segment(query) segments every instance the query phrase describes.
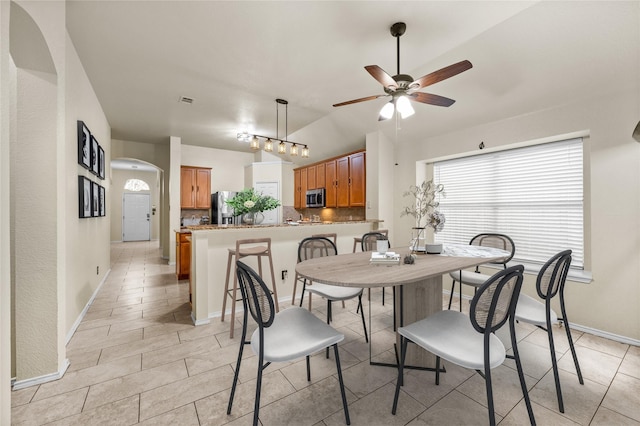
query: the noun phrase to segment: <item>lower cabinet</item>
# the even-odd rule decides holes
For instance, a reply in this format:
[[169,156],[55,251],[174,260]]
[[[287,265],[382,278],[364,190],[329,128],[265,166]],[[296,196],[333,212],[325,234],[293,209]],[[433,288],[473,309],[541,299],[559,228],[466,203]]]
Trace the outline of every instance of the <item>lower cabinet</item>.
[[191,234],[183,232],[176,232],[176,274],[179,280],[188,279],[190,272],[191,242]]

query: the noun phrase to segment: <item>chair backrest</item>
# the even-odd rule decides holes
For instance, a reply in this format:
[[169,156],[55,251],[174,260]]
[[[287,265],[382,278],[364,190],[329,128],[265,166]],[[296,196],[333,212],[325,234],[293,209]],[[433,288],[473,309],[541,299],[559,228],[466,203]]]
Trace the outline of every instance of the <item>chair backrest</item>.
[[472,325],[478,332],[483,333],[487,332],[492,333],[504,325],[510,317],[514,318],[515,310],[523,279],[524,265],[516,265],[500,271],[491,277],[478,289],[471,302],[470,309],[470,317]]
[[505,269],[507,264],[512,259],[515,253],[515,245],[512,239],[508,235],[493,233],[481,233],[472,238],[469,244],[477,246],[489,247],[501,249],[510,252],[510,256],[504,260],[492,262],[487,263],[502,264]]
[[564,286],[572,259],[572,250],[565,250],[553,256],[543,265],[538,274],[536,284],[536,289],[539,297],[543,299],[552,298],[558,293],[558,290],[563,291]]
[[337,233],[326,233],[322,234],[313,234],[310,236],[315,237],[324,237],[329,239],[332,240],[333,243],[337,245]]
[[314,258],[336,255],[338,254],[336,246],[332,241],[325,237],[308,237],[301,241],[298,248],[298,262]]
[[260,276],[250,267],[241,261],[236,261],[236,272],[240,289],[241,289],[246,321],[246,312],[249,312],[260,328],[265,328],[270,326],[273,322],[275,315],[275,306],[270,291]]
[[380,232],[370,232],[366,233],[362,236],[361,244],[361,248],[363,252],[370,251],[377,251],[377,239],[387,239],[387,236]]

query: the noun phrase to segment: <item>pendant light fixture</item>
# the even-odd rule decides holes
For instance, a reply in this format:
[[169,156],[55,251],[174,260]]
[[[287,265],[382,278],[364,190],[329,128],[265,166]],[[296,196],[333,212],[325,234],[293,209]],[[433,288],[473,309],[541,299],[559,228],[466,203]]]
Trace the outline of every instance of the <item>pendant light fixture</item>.
[[[249,142],[251,150],[256,150],[260,149],[260,142],[259,138],[265,139],[264,148],[264,152],[272,152],[274,141],[279,142],[277,150],[278,154],[286,154],[287,150],[287,144],[291,144],[289,151],[290,156],[297,156],[300,148],[300,153],[302,158],[309,158],[309,149],[307,144],[299,144],[286,140],[287,136],[288,118],[288,101],[278,98],[276,101],[276,137],[272,138],[254,134],[249,134],[247,131],[237,134],[237,140],[241,142]],[[285,139],[279,139],[279,105],[285,105]]]

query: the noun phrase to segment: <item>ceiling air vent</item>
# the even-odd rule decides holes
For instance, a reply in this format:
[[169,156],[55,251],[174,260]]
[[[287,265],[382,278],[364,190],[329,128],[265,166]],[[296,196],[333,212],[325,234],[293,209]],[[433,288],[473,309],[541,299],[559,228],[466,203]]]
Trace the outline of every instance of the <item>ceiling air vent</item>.
[[194,101],[194,99],[189,97],[183,96],[181,96],[179,100],[179,102],[185,103],[188,104],[192,104]]

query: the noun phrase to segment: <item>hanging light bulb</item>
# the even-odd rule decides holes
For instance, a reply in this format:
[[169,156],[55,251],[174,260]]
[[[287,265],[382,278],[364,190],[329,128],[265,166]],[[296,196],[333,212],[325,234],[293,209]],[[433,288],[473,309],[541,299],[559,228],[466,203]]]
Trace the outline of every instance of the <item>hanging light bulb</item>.
[[266,139],[264,146],[264,151],[267,152],[272,152],[273,150],[273,143],[271,139],[269,138]]
[[296,144],[294,143],[293,143],[290,149],[290,155],[293,156],[297,156],[298,154],[298,148]]
[[308,158],[309,156],[309,150],[307,145],[304,145],[303,149],[302,147],[301,156],[303,158]]
[[408,118],[408,117],[412,116],[415,112],[413,108],[409,99],[405,96],[399,96],[396,102],[396,107],[397,111],[401,114],[402,119]]
[[278,145],[278,154],[286,154],[286,145],[282,140]]
[[392,117],[395,110],[395,106],[394,105],[393,100],[391,100],[383,106],[383,107],[380,111],[378,121],[383,121],[391,118]]
[[259,143],[257,136],[253,136],[253,137],[250,142],[250,148],[253,150],[257,150],[260,148]]

